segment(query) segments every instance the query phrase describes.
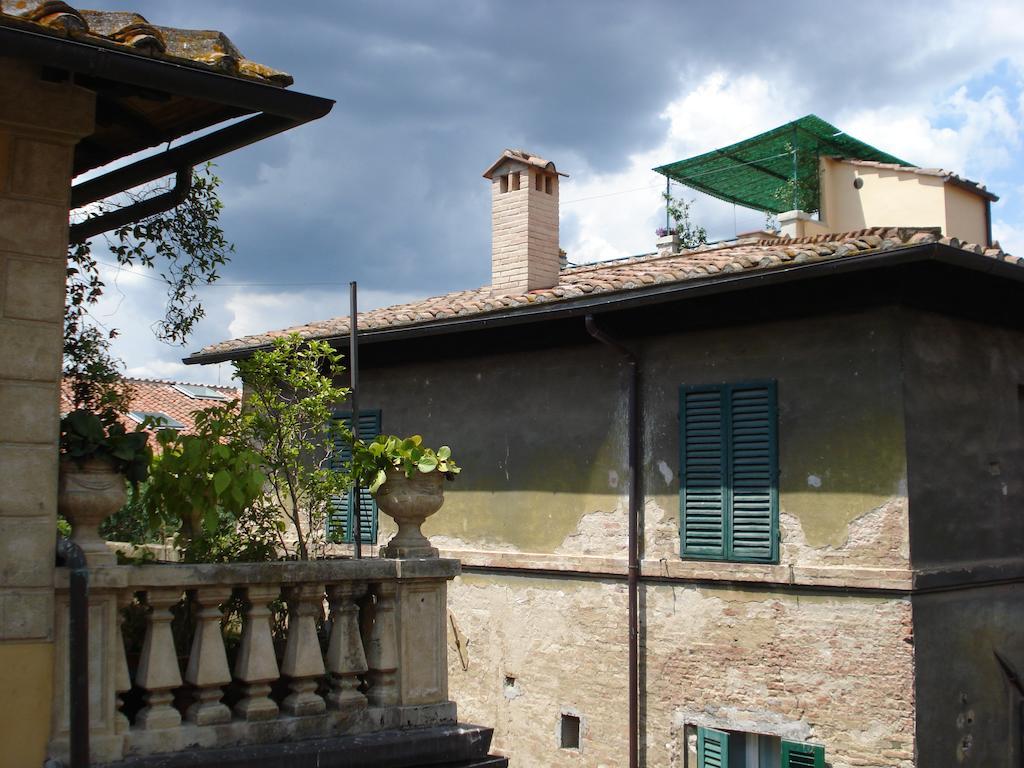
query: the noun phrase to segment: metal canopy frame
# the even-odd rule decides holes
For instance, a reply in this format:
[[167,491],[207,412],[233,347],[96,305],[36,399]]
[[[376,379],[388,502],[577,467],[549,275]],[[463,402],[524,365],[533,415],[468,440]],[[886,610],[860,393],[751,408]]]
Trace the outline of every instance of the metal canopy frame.
[[777,214],[797,208],[810,212],[818,210],[820,206],[818,191],[818,161],[822,155],[874,161],[912,167],[916,166],[850,136],[824,120],[812,114],[748,139],[700,155],[657,167],[655,171],[674,181],[722,200],[758,210]]

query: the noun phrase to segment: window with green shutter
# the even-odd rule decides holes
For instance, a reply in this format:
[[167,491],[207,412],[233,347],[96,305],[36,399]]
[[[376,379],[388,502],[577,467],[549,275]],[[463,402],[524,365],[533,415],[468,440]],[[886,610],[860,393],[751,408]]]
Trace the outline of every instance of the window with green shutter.
[[[353,517],[355,506],[354,499],[355,493],[353,488],[345,494],[332,498],[330,511],[326,520],[327,538],[331,541],[346,543],[352,543],[355,526]],[[377,536],[378,512],[376,503],[371,495],[365,488],[361,488],[359,500],[360,528],[360,539],[362,543],[376,544]],[[381,410],[364,411],[360,410],[358,437],[365,441],[370,441],[381,433]],[[335,444],[335,450],[331,460],[331,470],[340,471],[351,461],[351,447],[343,440],[338,438]],[[351,412],[334,414],[334,420],[351,429],[352,417]]]
[[804,743],[789,742],[783,739],[781,755],[781,768],[825,768],[825,754],[823,746]]
[[825,768],[824,746],[786,741],[776,736],[738,731],[716,729],[705,727],[697,727],[697,741],[696,768]]
[[701,726],[698,730],[698,768],[730,768],[729,751],[729,733]]
[[680,457],[681,553],[684,558],[772,563],[778,561],[778,488],[777,411],[776,385],[774,381],[751,382],[681,387],[680,392]]

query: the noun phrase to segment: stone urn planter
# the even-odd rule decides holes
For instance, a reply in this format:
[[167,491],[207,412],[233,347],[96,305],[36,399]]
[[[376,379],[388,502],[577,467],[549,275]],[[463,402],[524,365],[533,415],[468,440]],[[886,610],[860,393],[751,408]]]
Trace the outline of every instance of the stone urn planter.
[[421,524],[443,505],[443,484],[446,480],[445,474],[437,471],[423,473],[418,471],[409,479],[400,469],[387,469],[386,480],[374,494],[380,510],[395,520],[398,525],[398,532],[381,551],[381,556],[391,558],[438,558],[438,551],[421,532]]
[[110,463],[102,459],[90,459],[79,464],[63,457],[60,463],[58,494],[58,510],[72,526],[72,538],[82,549],[90,567],[116,564],[116,554],[107,547],[106,541],[97,533],[99,525],[123,506],[126,500],[125,476],[111,467]]

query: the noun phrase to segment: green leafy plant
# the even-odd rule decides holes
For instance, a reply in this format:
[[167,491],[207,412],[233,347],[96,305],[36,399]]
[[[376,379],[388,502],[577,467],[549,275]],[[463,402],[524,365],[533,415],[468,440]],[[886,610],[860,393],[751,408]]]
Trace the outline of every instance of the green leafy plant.
[[387,469],[399,469],[410,479],[418,473],[440,472],[449,480],[462,471],[452,458],[450,448],[444,445],[435,450],[422,446],[422,437],[418,435],[402,438],[392,435],[381,435],[368,443],[358,440],[354,441],[352,455],[352,476],[374,494],[386,480]]
[[152,457],[152,451],[148,443],[149,434],[145,428],[152,425],[145,421],[134,431],[128,432],[120,422],[113,420],[106,423],[97,414],[85,409],[77,409],[64,416],[61,421],[60,446],[61,455],[81,466],[92,459],[106,461],[114,470],[123,474],[134,486],[146,479]]
[[179,533],[185,544],[203,535],[214,536],[223,534],[225,514],[229,520],[241,518],[262,494],[266,477],[260,469],[260,456],[249,445],[240,427],[238,400],[194,412],[195,429],[193,434],[182,434],[172,430],[161,430],[156,437],[161,451],[154,461],[149,482],[144,489],[142,504],[152,528],[180,526]]
[[694,201],[674,198],[670,193],[666,192],[661,194],[666,203],[666,211],[674,223],[673,227],[669,229],[658,229],[659,236],[665,236],[659,233],[676,235],[679,239],[681,249],[692,249],[708,242],[707,229],[692,222],[690,214],[690,209]]
[[[223,207],[217,192],[220,182],[210,163],[193,171],[191,188],[184,201],[173,209],[115,229],[100,240],[119,268],[145,267],[156,271],[168,287],[164,318],[156,324],[156,335],[165,342],[182,344],[204,312],[195,288],[218,280],[218,269],[227,263],[234,249],[226,239],[218,221]],[[99,261],[93,253],[93,240],[69,245],[64,322],[64,378],[70,383],[71,397],[76,408],[86,408],[106,418],[129,410],[131,390],[121,375],[123,365],[112,353],[109,345],[118,332],[97,322],[89,312],[102,297],[105,286],[99,274]],[[170,189],[169,180],[127,192],[120,198],[91,205],[86,219],[104,214]]]
[[351,432],[331,418],[335,408],[348,397],[349,390],[333,383],[343,370],[340,355],[325,342],[303,340],[296,333],[276,340],[271,349],[254,353],[250,358],[235,362],[237,374],[245,384],[248,396],[240,417],[242,434],[259,457],[259,465],[267,480],[267,493],[255,501],[254,514],[263,519],[284,517],[290,524],[279,529],[278,544],[285,556],[305,560],[320,556],[326,544],[325,521],[333,499],[345,491],[349,483],[348,477],[331,469],[332,458],[340,440],[351,440]]

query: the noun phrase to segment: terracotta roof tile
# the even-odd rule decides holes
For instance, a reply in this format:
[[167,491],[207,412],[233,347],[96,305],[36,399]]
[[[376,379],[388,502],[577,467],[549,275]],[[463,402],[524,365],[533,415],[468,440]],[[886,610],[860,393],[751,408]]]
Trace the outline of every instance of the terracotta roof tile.
[[[874,228],[838,234],[820,235],[795,239],[782,237],[726,242],[669,255],[649,254],[626,259],[580,266],[562,270],[556,287],[495,297],[490,286],[468,291],[459,291],[402,305],[397,305],[359,313],[360,332],[389,327],[422,325],[448,317],[484,314],[511,306],[515,309],[541,302],[565,301],[577,296],[624,292],[654,283],[683,282],[698,280],[712,281],[722,274],[772,269],[794,264],[864,255],[875,252],[936,242],[994,258],[1020,263],[997,247],[986,249],[976,244],[962,243],[955,238],[940,238],[938,228]],[[338,337],[349,332],[349,317],[343,316],[326,320],[209,345],[190,357],[196,361],[208,355],[244,352],[266,345],[275,338],[294,332],[307,339]]]
[[0,0],[0,24],[20,24],[39,31],[69,37],[116,48],[127,48],[136,53],[194,67],[213,69],[231,75],[282,86],[292,85],[293,79],[288,74],[246,59],[226,35],[218,31],[182,29],[152,25],[140,14],[129,12],[98,11],[79,9],[59,0]]
[[[129,378],[125,380],[131,385],[134,393],[130,405],[132,411],[151,412],[160,412],[185,425],[181,431],[186,434],[193,434],[195,426],[193,415],[197,411],[213,405],[221,405],[228,401],[190,397],[174,387],[186,383],[161,380]],[[64,380],[61,389],[61,412],[66,413],[74,408],[70,392],[70,383]],[[239,388],[203,385],[192,386],[206,386],[224,395],[230,400],[234,399],[241,400],[242,392]],[[138,423],[126,416],[121,420],[127,429],[134,430]]]

